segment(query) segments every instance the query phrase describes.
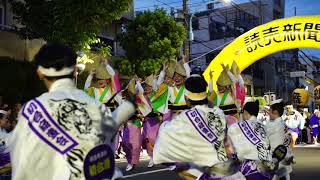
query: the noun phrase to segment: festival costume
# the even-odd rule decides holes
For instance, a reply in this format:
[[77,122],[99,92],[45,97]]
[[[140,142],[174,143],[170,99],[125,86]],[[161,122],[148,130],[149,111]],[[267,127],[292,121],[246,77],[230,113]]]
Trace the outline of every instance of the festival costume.
[[90,87],[92,82],[93,76],[92,74],[89,75],[86,80],[84,89],[87,94],[91,97],[99,101],[104,104],[108,107],[113,111],[116,107],[115,100],[119,106],[122,102],[122,98],[120,94],[117,94],[111,102],[108,101],[115,95],[115,94],[121,90],[120,84],[119,81],[118,76],[111,66],[107,64],[105,68],[103,64],[102,64],[97,67],[96,78],[101,79],[111,79],[111,85],[107,85],[106,87],[102,88]]
[[231,139],[234,149],[238,157],[242,162],[241,168],[240,170],[247,180],[264,180],[272,179],[273,174],[263,169],[270,169],[274,168],[274,164],[272,161],[272,152],[268,149],[270,145],[264,125],[257,121],[256,117],[252,116],[249,120],[241,120],[237,123],[231,126],[228,130],[228,135]]
[[[192,168],[188,172],[189,177],[193,176],[199,179],[242,179],[240,174],[238,172],[236,161],[229,160],[224,146],[224,142],[226,138],[226,130],[227,124],[223,112],[217,107],[209,108],[207,104],[195,105],[192,109],[183,111],[175,116],[172,121],[167,121],[162,124],[159,132],[154,151],[154,160],[156,164],[167,163],[179,166],[183,163],[189,164]],[[199,75],[192,75],[185,81],[186,91],[186,96],[194,103],[201,103],[207,99],[206,86],[207,86],[204,78]],[[207,173],[200,172],[200,168],[209,166],[211,170]]]
[[[110,168],[115,167],[110,164],[105,166],[99,161],[99,166],[89,165],[84,163],[89,152],[94,154],[93,148],[97,148],[107,144],[110,150],[114,153],[113,144],[113,137],[117,131],[120,125],[130,117],[134,111],[134,107],[131,103],[125,102],[120,105],[113,113],[103,105],[91,98],[82,91],[77,89],[71,79],[59,79],[52,84],[48,93],[46,93],[26,103],[20,113],[17,125],[13,131],[10,140],[10,145],[13,171],[12,180],[66,180],[85,179],[85,168],[90,168],[90,175],[97,175],[97,172],[103,172]],[[103,153],[98,156],[94,156],[94,160],[100,157],[109,156],[109,162],[112,162],[112,153]],[[92,156],[89,156],[89,161],[93,163]],[[126,113],[122,113],[125,109]]]
[[316,114],[313,114],[310,119],[310,126],[312,129],[312,135],[313,137],[317,137],[319,133],[319,119]]
[[[223,110],[225,115],[231,115],[233,116],[237,114],[238,112],[238,108],[236,104],[236,100],[234,97],[234,96],[231,91],[228,90],[223,92],[217,92],[213,91],[213,83],[211,79],[209,83],[209,88],[208,99],[216,106]],[[217,84],[220,86],[231,86],[232,84],[232,82],[229,76],[228,77],[228,72],[225,70],[224,70],[219,77]]]
[[279,118],[274,120],[270,120],[266,125],[266,129],[268,138],[269,138],[271,151],[272,153],[279,145],[283,145],[288,148],[287,149],[287,155],[285,159],[281,162],[280,161],[279,167],[275,174],[279,177],[284,177],[289,176],[289,175],[292,171],[292,169],[291,164],[286,164],[286,160],[293,156],[293,154],[290,149],[291,140],[291,136],[285,123],[281,117]]
[[[138,110],[136,110],[135,114],[129,118],[128,122],[124,125],[123,131],[122,142],[122,146],[125,153],[125,156],[127,160],[128,164],[127,171],[132,170],[134,166],[138,164],[139,162],[141,149],[142,139],[141,132],[142,122],[141,117],[142,117]],[[129,82],[128,87],[128,91],[132,94],[136,94],[137,89],[136,84],[134,79],[133,79]],[[139,103],[140,102],[136,103],[139,107]],[[139,100],[139,97],[136,99]]]
[[[288,116],[285,112],[284,115],[283,114],[282,119],[284,119],[288,128],[289,128],[289,131],[294,138],[298,138],[299,135],[301,130],[304,128],[305,121],[303,117],[298,111],[294,110],[292,110]],[[288,120],[285,119],[289,118],[288,119]]]
[[[152,101],[155,95],[155,94],[154,90],[148,98],[145,94],[144,96],[144,91],[140,83],[141,82],[137,82],[137,88],[138,88],[141,101],[138,106],[140,111],[142,114],[144,118],[143,122],[142,141],[142,146],[146,149],[148,154],[152,161],[153,153],[153,149],[154,145],[158,132],[158,130],[160,126],[160,115],[153,110]],[[151,76],[147,77],[146,81],[145,83],[150,86],[152,87],[153,86],[154,78],[152,74]]]
[[137,165],[139,162],[142,140],[141,131],[142,123],[139,116],[137,112],[136,113],[136,114],[131,117],[125,126],[123,130],[123,142],[122,140],[124,152],[126,153],[126,157],[128,164],[133,165]]
[[228,161],[226,152],[224,148],[224,140],[226,136],[225,132],[227,123],[221,110],[216,107],[212,109],[205,105],[198,105],[191,109],[182,112],[173,118],[173,120],[165,122],[161,125],[154,150],[154,162],[157,164],[166,163],[187,162],[191,162],[199,166],[216,166],[217,170],[211,178],[207,177],[200,172],[194,173],[193,175],[201,179],[241,179],[241,175],[237,174],[237,170],[233,171],[229,167],[222,165]]
[[[178,88],[177,86],[171,87],[169,87],[169,110],[170,108],[173,112],[174,113],[178,113],[186,109],[188,109],[184,95],[186,94],[185,87],[186,86],[182,85]],[[190,75],[191,71],[189,66],[188,63],[184,63],[183,66],[180,62],[176,62],[176,64],[175,73],[176,73],[184,77],[190,77]]]

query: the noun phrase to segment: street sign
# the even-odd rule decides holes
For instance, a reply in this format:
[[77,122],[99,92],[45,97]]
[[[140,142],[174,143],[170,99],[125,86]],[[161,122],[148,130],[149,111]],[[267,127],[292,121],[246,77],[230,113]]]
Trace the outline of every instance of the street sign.
[[295,72],[290,72],[290,77],[294,77],[292,78],[297,77],[304,77],[305,75],[305,71],[293,71]]

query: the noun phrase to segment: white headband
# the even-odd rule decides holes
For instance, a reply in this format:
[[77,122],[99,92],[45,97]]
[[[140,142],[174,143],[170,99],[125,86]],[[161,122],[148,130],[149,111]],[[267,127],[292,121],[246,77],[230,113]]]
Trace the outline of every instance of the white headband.
[[74,73],[75,68],[74,66],[70,67],[65,67],[58,71],[54,68],[45,68],[41,66],[38,66],[38,70],[44,75],[50,77],[63,76],[71,74],[73,71]]
[[273,101],[272,101],[271,105],[278,103],[280,103],[284,100],[282,99],[278,99]]

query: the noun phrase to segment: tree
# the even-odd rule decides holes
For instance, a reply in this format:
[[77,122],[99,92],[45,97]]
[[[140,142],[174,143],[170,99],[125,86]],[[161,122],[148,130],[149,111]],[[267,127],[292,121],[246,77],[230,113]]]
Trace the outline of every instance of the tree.
[[[23,38],[32,39],[40,38],[50,42],[50,41],[61,42],[69,45],[76,51],[81,50],[85,51],[90,49],[90,45],[93,44],[99,43],[99,39],[97,36],[103,26],[115,19],[120,18],[124,11],[128,10],[129,5],[132,3],[132,0],[59,0],[10,0],[15,17],[19,23],[23,26],[19,32]],[[106,51],[111,50],[107,48]]]
[[145,11],[138,14],[134,20],[127,25],[125,32],[121,34],[120,42],[126,53],[127,58],[123,58],[120,64],[119,71],[128,75],[133,72],[142,77],[145,77],[161,67],[163,62],[173,57],[177,57],[181,51],[179,50],[186,36],[185,29],[182,25],[177,23],[172,17],[167,15],[165,10],[161,9],[157,9],[153,11]]

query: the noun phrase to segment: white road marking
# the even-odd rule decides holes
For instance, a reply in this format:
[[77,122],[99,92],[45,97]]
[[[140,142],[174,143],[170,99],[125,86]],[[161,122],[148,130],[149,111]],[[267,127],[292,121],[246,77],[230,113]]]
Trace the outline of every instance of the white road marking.
[[168,171],[171,169],[169,168],[163,168],[165,169],[161,169],[150,171],[144,172],[133,174],[128,175],[121,177],[124,179],[125,178],[129,178],[138,176],[143,175],[155,173],[159,172]]
[[320,148],[320,145],[318,144],[307,144],[305,145],[296,145],[293,147],[298,148]]

